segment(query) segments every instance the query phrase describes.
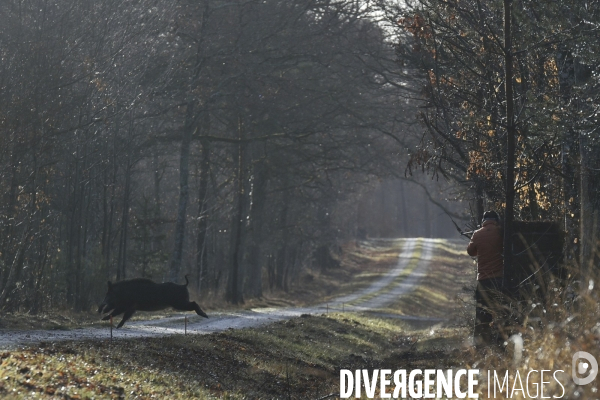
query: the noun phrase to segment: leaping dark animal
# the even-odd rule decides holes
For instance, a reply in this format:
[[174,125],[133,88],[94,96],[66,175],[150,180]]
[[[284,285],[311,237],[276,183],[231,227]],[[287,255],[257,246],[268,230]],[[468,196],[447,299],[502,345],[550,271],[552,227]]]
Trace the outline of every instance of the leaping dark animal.
[[208,318],[207,314],[200,308],[196,302],[189,301],[189,294],[187,286],[189,282],[186,275],[186,285],[181,285],[169,282],[165,283],[156,283],[148,279],[139,278],[112,283],[108,280],[108,291],[103,301],[99,306],[98,313],[110,313],[101,319],[106,320],[124,313],[123,318],[117,326],[119,329],[137,311],[155,311],[164,309],[170,307],[180,311],[194,311],[199,315],[203,317]]

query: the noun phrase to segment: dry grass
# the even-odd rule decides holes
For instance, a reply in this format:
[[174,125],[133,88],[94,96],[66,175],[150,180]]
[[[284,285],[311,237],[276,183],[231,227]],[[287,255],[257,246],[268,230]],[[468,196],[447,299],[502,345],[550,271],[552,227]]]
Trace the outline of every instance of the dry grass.
[[[593,355],[596,359],[600,361],[600,293],[594,282],[600,282],[597,277],[580,286],[577,281],[551,287],[549,299],[543,303],[533,297],[522,305],[522,312],[527,316],[521,324],[512,326],[505,330],[505,337],[512,334],[519,335],[523,340],[522,360],[517,363],[510,340],[505,342],[502,350],[489,350],[483,355],[473,352],[464,361],[475,364],[479,369],[494,370],[504,373],[507,369],[512,383],[518,371],[521,377],[525,377],[531,371],[536,370],[565,371],[557,375],[563,387],[555,383],[551,376],[551,383],[545,386],[544,396],[569,399],[600,399],[598,389],[600,377],[590,384],[582,386],[576,385],[571,377],[572,369],[572,357],[578,351],[584,351]],[[519,392],[512,393],[512,389],[507,393],[505,392],[497,398],[525,399],[530,397]],[[535,387],[530,385],[531,393],[535,393]],[[480,393],[487,396],[484,387]],[[523,379],[524,388],[527,385]]]
[[56,311],[46,312],[34,315],[23,313],[2,313],[0,320],[0,333],[1,329],[22,330],[42,329],[49,330],[65,330],[83,326],[87,326],[99,324],[100,319],[96,313],[92,312],[74,312],[65,310],[58,312]]
[[[512,390],[517,374],[522,378],[523,386],[527,391],[526,379],[528,372],[536,370],[565,371],[556,375],[563,386],[558,385],[550,374],[550,382],[546,384],[543,395],[547,398],[584,399],[600,399],[598,391],[600,376],[591,384],[583,386],[575,385],[571,376],[573,355],[578,351],[586,351],[600,361],[600,292],[598,285],[600,281],[600,273],[596,272],[593,278],[579,282],[575,281],[561,282],[556,281],[550,285],[547,298],[543,301],[537,296],[532,295],[518,305],[512,304],[512,310],[518,310],[522,317],[519,323],[501,327],[504,342],[500,346],[479,351],[470,346],[460,353],[461,364],[467,368],[476,368],[483,372],[496,371],[503,376],[508,370],[511,386],[508,392],[498,393],[496,398],[527,399],[535,393],[536,388],[533,383],[529,385],[530,393]],[[451,254],[460,254],[461,246],[449,244],[447,251],[439,247],[435,259],[436,267],[431,269],[428,278],[430,283],[417,288],[413,295],[400,300],[397,306],[400,311],[419,310],[420,314],[427,313],[432,316],[455,315],[458,325],[463,325],[462,334],[466,341],[472,333],[473,303],[472,299],[474,274],[473,266],[467,257],[456,257]],[[520,361],[515,356],[512,340],[507,340],[512,335],[519,335],[523,340],[523,349]],[[479,391],[480,398],[488,398],[487,387],[487,378],[484,373],[480,380]],[[533,377],[532,382],[540,382],[539,375]],[[573,268],[572,276],[577,276],[578,268]]]
[[339,368],[359,369],[388,368],[451,367],[459,365],[459,352],[445,349],[439,344],[441,331],[432,336],[426,331],[415,329],[405,322],[355,314],[331,314],[315,317],[308,316],[273,324],[261,329],[246,329],[208,335],[173,336],[162,338],[106,341],[88,341],[44,345],[37,348],[0,354],[0,397],[21,399],[46,398],[77,398],[198,399],[317,399],[326,395],[339,393]]
[[475,279],[474,265],[470,257],[465,254],[466,242],[446,240],[438,243],[427,274],[418,287],[408,295],[400,298],[384,311],[390,313],[447,319],[449,324],[471,325],[469,320],[473,315],[474,311],[472,298]]

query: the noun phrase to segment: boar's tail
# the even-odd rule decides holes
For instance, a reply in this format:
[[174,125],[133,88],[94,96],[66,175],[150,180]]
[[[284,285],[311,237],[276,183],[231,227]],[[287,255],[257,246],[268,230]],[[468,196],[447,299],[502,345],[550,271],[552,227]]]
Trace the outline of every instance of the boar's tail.
[[185,278],[186,282],[185,286],[187,287],[189,285],[188,276],[186,273]]

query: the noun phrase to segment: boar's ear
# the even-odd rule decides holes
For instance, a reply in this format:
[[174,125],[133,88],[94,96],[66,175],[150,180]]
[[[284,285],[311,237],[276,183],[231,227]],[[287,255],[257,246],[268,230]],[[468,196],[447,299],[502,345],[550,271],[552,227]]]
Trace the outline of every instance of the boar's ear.
[[108,286],[108,290],[109,292],[113,290],[113,286],[111,282],[112,281],[109,281],[107,282]]

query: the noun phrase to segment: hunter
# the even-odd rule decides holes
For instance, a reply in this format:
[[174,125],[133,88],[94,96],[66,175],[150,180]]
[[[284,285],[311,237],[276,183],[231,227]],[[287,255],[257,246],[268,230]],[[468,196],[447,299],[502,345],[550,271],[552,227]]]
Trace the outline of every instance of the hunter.
[[503,234],[498,215],[495,211],[486,211],[483,216],[482,227],[474,232],[467,248],[468,254],[473,257],[477,257],[477,286],[475,294],[476,303],[476,312],[474,332],[474,341],[476,347],[492,345],[496,339],[491,326],[494,318],[498,295],[501,291],[504,271],[503,256]]

